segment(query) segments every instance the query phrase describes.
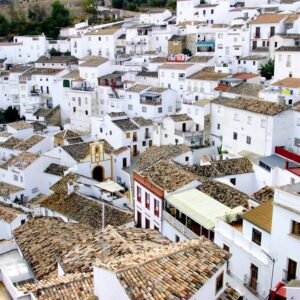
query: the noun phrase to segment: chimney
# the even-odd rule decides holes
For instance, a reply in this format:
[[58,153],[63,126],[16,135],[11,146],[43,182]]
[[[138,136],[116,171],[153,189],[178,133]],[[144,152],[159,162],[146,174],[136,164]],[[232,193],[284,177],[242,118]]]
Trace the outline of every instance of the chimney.
[[70,180],[71,181],[68,181],[67,187],[68,191],[68,195],[72,194],[73,192],[74,194],[74,182]]

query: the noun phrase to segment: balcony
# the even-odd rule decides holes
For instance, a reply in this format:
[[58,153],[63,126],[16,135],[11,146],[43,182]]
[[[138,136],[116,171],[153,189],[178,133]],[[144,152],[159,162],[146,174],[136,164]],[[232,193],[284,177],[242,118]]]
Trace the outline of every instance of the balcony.
[[201,134],[201,132],[199,131],[189,131],[175,130],[175,134],[185,138],[193,137],[202,135]]
[[194,239],[199,237],[199,236],[189,229],[183,224],[166,211],[163,211],[163,219],[166,221],[181,233],[185,236],[190,239]]
[[140,96],[140,104],[153,105],[160,105],[162,104],[162,100],[160,95],[158,94],[146,93]]
[[286,158],[295,162],[300,163],[300,155],[293,152],[290,150],[284,148],[286,147],[280,146],[276,146],[275,149],[275,153]]

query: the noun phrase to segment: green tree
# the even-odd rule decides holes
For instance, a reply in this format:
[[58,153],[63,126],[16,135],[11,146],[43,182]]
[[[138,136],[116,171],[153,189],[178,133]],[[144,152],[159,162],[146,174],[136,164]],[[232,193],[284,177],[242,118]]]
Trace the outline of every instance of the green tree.
[[112,0],[112,6],[115,8],[121,9],[123,6],[123,0]]
[[182,54],[187,55],[191,57],[192,56],[192,52],[187,48],[185,48],[184,50],[183,48]]
[[20,119],[19,112],[16,108],[14,108],[11,106],[9,106],[4,112],[4,116],[5,120],[7,123],[14,122]]
[[262,77],[264,77],[268,80],[269,80],[273,77],[274,73],[274,71],[275,63],[273,59],[269,59],[267,63],[265,65],[261,66],[260,72]]
[[169,9],[176,10],[177,1],[175,0],[167,0],[166,7]]
[[53,48],[51,48],[48,52],[50,56],[61,56],[62,54],[62,53]]
[[83,0],[82,2],[82,6],[85,11],[86,12],[90,14],[96,14],[97,12],[97,1],[95,0]]
[[10,30],[10,25],[9,23],[4,16],[0,15],[0,36],[7,36],[9,34]]

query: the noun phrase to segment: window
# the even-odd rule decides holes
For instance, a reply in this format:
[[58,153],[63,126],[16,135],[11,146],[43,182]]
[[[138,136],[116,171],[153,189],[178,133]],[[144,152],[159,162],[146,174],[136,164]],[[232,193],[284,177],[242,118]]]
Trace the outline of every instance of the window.
[[292,229],[291,233],[295,235],[300,236],[300,223],[296,222],[297,221],[292,220]]
[[133,105],[131,104],[128,105],[128,110],[133,110]]
[[112,131],[110,129],[109,134],[112,135]]
[[230,180],[231,184],[236,185],[236,178],[231,178]]
[[148,210],[150,207],[150,194],[146,192],[145,193],[145,205]]
[[126,139],[130,139],[130,132],[126,132]]
[[252,241],[258,245],[261,245],[261,232],[257,230],[254,228],[253,227],[252,234]]
[[211,9],[211,14],[214,14],[214,9]]
[[250,145],[251,143],[251,138],[252,137],[248,136],[246,138],[246,143]]
[[79,96],[78,101],[78,105],[81,106],[81,98]]
[[32,189],[32,194],[38,193],[39,190],[38,187]]
[[252,117],[250,116],[248,116],[247,120],[247,124],[250,125],[251,125],[252,121]]
[[159,217],[159,201],[156,199],[154,199],[154,212],[155,216]]
[[217,124],[217,129],[220,130],[220,123]]
[[223,287],[223,272],[217,277],[216,282],[216,295]]
[[163,108],[162,107],[158,107],[158,113],[162,113],[163,112]]
[[18,176],[16,175],[14,175],[13,179],[14,177],[14,181],[18,181]]
[[142,147],[143,145],[145,148],[146,144],[146,141],[143,141],[142,143]]
[[85,110],[85,115],[88,115],[88,110]]
[[230,252],[230,250],[229,246],[228,246],[225,244],[223,244],[223,249],[228,252]]
[[76,112],[76,107],[73,107],[73,112]]
[[142,112],[146,113],[147,111],[147,107],[143,106],[142,108]]
[[233,139],[236,140],[237,140],[238,136],[239,135],[235,132],[233,132]]
[[189,161],[189,157],[187,155],[185,158],[186,163],[187,162]]
[[101,41],[101,37],[98,37],[98,41]]
[[137,186],[137,201],[141,203],[141,187]]
[[261,126],[262,128],[266,128],[266,120],[262,119],[261,122]]

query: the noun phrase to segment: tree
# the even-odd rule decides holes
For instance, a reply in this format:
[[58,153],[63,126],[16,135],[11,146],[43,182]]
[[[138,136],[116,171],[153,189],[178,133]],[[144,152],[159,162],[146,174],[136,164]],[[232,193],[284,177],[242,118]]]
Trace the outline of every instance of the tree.
[[51,57],[54,56],[61,56],[62,54],[62,53],[58,51],[54,48],[51,48],[48,52]]
[[16,108],[14,108],[11,106],[9,106],[4,112],[4,116],[6,123],[14,122],[20,119],[19,112]]
[[175,0],[167,0],[166,7],[169,9],[176,10],[177,1]]
[[192,56],[192,52],[187,48],[185,48],[184,50],[183,48],[182,54],[186,55],[190,57]]
[[261,76],[267,78],[265,79],[269,80],[273,77],[274,73],[274,71],[275,63],[273,59],[269,59],[267,63],[263,66],[262,65],[260,72],[261,70]]
[[10,30],[10,25],[9,23],[4,16],[0,15],[0,36],[7,36],[9,34]]
[[112,0],[112,6],[115,8],[121,9],[123,6],[123,0]]
[[86,12],[90,14],[96,14],[97,12],[97,1],[95,0],[83,0],[82,2],[82,6],[85,11]]

